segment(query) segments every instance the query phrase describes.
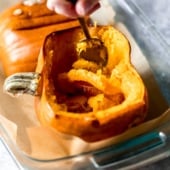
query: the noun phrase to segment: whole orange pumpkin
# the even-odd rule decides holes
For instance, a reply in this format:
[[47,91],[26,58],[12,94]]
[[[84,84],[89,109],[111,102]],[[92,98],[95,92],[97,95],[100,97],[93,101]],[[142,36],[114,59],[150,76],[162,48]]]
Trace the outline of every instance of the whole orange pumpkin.
[[55,13],[46,8],[46,2],[41,3],[37,1],[37,3],[30,5],[26,5],[23,1],[3,11],[0,15],[0,61],[2,64],[5,75],[8,76],[14,73],[21,72],[26,72],[35,71],[37,63],[37,57],[43,44],[45,37],[50,33],[54,31],[67,29],[73,27],[75,27],[79,25],[78,21],[66,17]]
[[147,91],[143,82],[140,76],[135,69],[130,60],[130,45],[126,37],[120,32],[112,26],[100,26],[96,27],[90,27],[90,33],[93,37],[97,37],[101,39],[108,50],[108,61],[105,67],[101,68],[96,65],[95,63],[79,58],[76,48],[79,41],[84,38],[80,28],[76,28],[52,33],[46,37],[43,47],[42,52],[39,57],[37,68],[37,72],[41,73],[41,79],[39,83],[39,92],[40,96],[36,97],[36,102],[35,106],[38,117],[41,123],[46,126],[51,127],[57,131],[79,137],[88,142],[93,142],[108,138],[122,133],[128,129],[141,123],[144,121],[147,114],[148,103],[147,96]]

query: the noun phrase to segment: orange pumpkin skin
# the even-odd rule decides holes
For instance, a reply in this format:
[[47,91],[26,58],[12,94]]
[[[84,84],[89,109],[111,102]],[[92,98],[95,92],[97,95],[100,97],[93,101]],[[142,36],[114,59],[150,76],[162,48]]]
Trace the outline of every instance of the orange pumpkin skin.
[[[36,98],[36,102],[35,106],[38,117],[41,123],[46,126],[51,127],[56,130],[63,133],[79,137],[88,142],[93,142],[102,140],[122,133],[131,127],[135,126],[143,122],[147,114],[148,104],[147,92],[142,80],[130,62],[130,46],[128,41],[123,34],[111,26],[101,26],[103,27],[90,28],[91,34],[100,38],[104,43],[108,50],[108,62],[105,68],[107,71],[107,80],[110,81],[106,85],[103,91],[100,89],[104,95],[104,101],[98,109],[83,112],[75,111],[77,112],[68,111],[69,105],[65,109],[65,102],[61,103],[64,91],[68,91],[73,90],[72,86],[85,80],[93,84],[89,87],[95,86],[100,88],[100,80],[105,80],[102,78],[104,73],[97,75],[99,73],[91,73],[91,71],[83,69],[76,69],[72,68],[72,64],[76,61],[78,57],[76,51],[76,44],[83,36],[79,28],[72,29],[65,31],[56,32],[49,35],[44,42],[43,51],[39,57],[37,68],[37,72],[41,73],[42,77],[40,81],[40,96]],[[62,72],[68,74],[71,82],[67,81],[62,82],[62,79],[56,80]],[[112,95],[111,104],[110,106],[107,101],[108,107],[104,105],[108,95]],[[85,93],[89,90],[86,89],[84,93]],[[95,81],[96,77],[99,81]],[[67,98],[65,101],[67,104]],[[91,75],[95,77],[94,79]],[[77,95],[79,97],[78,92]]]
[[67,29],[69,28],[78,26],[79,24],[77,21],[55,13],[47,9],[45,2],[40,4],[35,4],[31,6],[27,6],[21,3],[19,3],[7,9],[0,14],[0,50],[1,52],[0,57],[5,75],[8,76],[14,73],[21,72],[26,72],[35,71],[37,63],[37,57],[39,53],[43,43],[45,36],[54,31]]

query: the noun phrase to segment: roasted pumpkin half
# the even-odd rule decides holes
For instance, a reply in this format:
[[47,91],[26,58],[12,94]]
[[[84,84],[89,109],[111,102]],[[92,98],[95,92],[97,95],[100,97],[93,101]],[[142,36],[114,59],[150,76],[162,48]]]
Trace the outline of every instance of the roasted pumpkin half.
[[56,32],[52,33],[46,37],[43,47],[42,52],[39,57],[37,68],[37,72],[41,73],[41,79],[39,83],[40,96],[36,97],[36,101],[35,105],[37,114],[40,121],[43,125],[51,127],[62,133],[80,137],[82,139],[88,142],[93,142],[105,139],[119,134],[130,128],[143,122],[147,114],[148,103],[147,102],[147,91],[141,78],[131,63],[130,56],[130,45],[126,37],[120,32],[112,26],[101,26],[97,27],[89,27],[92,36],[100,38],[108,50],[108,61],[105,67],[101,67],[92,62],[79,58],[78,52],[80,47],[77,47],[77,43],[84,37],[80,28],[76,28],[65,31]]

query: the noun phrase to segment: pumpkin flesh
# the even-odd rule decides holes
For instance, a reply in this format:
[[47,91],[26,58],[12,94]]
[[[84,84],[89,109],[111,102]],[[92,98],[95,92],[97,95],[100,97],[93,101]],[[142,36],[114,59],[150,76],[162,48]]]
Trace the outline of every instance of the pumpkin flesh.
[[130,46],[128,41],[123,34],[111,26],[103,26],[101,27],[90,27],[90,32],[92,36],[97,37],[103,41],[108,51],[108,64],[102,69],[100,68],[94,63],[80,59],[76,50],[77,42],[84,38],[80,28],[76,28],[65,31],[57,32],[50,34],[46,39],[44,43],[42,56],[40,54],[37,69],[42,75],[41,84],[41,96],[36,99],[36,110],[40,121],[43,125],[52,127],[58,131],[67,134],[79,137],[88,142],[93,142],[105,139],[122,133],[129,128],[137,125],[144,121],[147,113],[147,94],[146,89],[141,78],[132,65],[130,61]]

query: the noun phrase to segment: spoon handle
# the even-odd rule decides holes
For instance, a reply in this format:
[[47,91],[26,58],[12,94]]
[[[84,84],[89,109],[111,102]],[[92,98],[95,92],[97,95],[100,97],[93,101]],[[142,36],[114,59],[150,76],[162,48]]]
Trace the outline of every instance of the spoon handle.
[[78,20],[80,24],[85,36],[86,36],[86,39],[91,39],[91,37],[87,26],[86,21],[84,17],[78,17]]
[[[87,20],[83,17],[79,17],[77,18],[80,24],[86,38],[87,39],[91,39],[91,38],[88,28],[86,21]],[[67,0],[69,1],[73,4],[75,5],[77,1],[78,0]]]

